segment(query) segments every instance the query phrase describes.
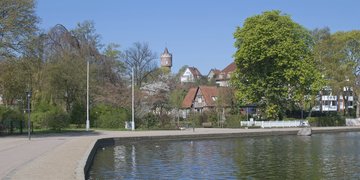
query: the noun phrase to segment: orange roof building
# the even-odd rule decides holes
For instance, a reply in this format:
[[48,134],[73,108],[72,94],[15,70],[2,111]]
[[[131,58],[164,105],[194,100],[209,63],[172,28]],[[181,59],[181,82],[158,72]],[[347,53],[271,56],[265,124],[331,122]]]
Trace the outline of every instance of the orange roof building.
[[235,72],[237,67],[235,63],[236,62],[233,62],[230,64],[221,71],[217,79],[216,78],[216,83],[220,86],[224,87],[228,87],[229,86],[229,82],[231,77],[231,74]]
[[182,106],[183,109],[193,109],[197,111],[208,110],[206,109],[214,108],[219,95],[219,91],[221,88],[214,86],[200,86],[195,88],[191,88],[188,92],[183,101]]
[[221,71],[215,68],[213,70],[212,68],[209,72],[207,78],[208,76],[208,80],[209,80],[216,79],[214,80],[218,79],[219,75],[220,75]]
[[190,88],[182,103],[182,108],[187,109],[193,108],[192,107],[192,105],[197,92],[198,88]]

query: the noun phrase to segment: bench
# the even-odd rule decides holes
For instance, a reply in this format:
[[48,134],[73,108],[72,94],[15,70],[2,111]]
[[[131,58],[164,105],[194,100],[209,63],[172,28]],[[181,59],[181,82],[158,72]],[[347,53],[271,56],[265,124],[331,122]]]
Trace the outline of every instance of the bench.
[[212,127],[212,123],[210,122],[206,122],[202,123],[202,126],[205,128],[211,128]]

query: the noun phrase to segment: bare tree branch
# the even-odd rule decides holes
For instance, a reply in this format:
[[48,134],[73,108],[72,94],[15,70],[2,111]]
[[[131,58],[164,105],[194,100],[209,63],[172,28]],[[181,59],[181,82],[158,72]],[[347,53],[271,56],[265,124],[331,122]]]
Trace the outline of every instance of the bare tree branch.
[[147,43],[142,44],[138,42],[136,42],[132,47],[125,51],[124,56],[123,56],[128,75],[132,74],[131,73],[131,69],[134,68],[134,70],[135,82],[138,87],[141,87],[142,83],[146,81],[150,74],[154,72],[157,68],[155,60],[156,60],[157,56],[156,54],[151,51]]

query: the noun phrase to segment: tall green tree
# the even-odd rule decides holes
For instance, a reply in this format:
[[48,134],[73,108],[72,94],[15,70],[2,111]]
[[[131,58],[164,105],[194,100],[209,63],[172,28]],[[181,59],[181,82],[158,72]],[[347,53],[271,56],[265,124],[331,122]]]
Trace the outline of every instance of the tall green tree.
[[[322,68],[322,72],[327,81],[327,85],[331,88],[332,94],[338,97],[338,101],[343,96],[344,104],[344,115],[348,112],[347,105],[349,101],[348,97],[349,95],[349,91],[352,90],[356,95],[359,94],[359,85],[358,81],[360,76],[360,31],[350,31],[348,32],[337,32],[319,41],[314,48],[315,52],[315,57],[319,62],[319,63]],[[356,101],[358,105],[360,101]],[[337,104],[340,106],[340,103]]]
[[282,119],[285,111],[291,105],[296,104],[302,107],[305,95],[314,93],[321,87],[318,83],[321,76],[315,66],[312,52],[313,44],[313,40],[309,32],[300,25],[294,22],[288,15],[284,15],[279,11],[270,11],[250,17],[246,19],[243,27],[238,27],[234,35],[236,40],[235,45],[237,50],[234,56],[237,67],[236,73],[233,77],[233,83],[237,90],[236,94],[239,101],[244,104],[251,103],[257,103],[263,111],[268,119]]
[[116,44],[109,44],[104,50],[102,58],[102,63],[98,64],[96,77],[98,78],[96,89],[95,99],[96,103],[110,104],[110,105],[118,107],[131,107],[131,91],[128,90],[126,78],[124,78],[125,74],[125,65],[120,59],[122,52],[118,49],[120,46]]
[[[86,21],[78,23],[75,29],[71,30],[70,32],[72,36],[76,38],[77,41],[80,45],[80,47],[83,52],[82,56],[94,56],[92,57],[99,55],[99,49],[103,47],[103,46],[100,42],[101,35],[100,37],[100,35],[96,33],[95,25],[93,21],[86,20]],[[90,57],[85,57],[88,58]]]
[[2,61],[0,61],[0,94],[2,97],[5,105],[12,105],[17,102],[15,101],[18,100],[24,100],[25,98],[25,91],[27,90],[28,80],[28,76],[29,74],[27,73],[24,59],[20,60],[13,58],[7,58],[6,60]]
[[[325,71],[325,67],[323,64],[324,61],[327,55],[327,52],[323,50],[326,49],[326,43],[320,43],[326,41],[330,38],[331,32],[330,33],[330,28],[326,27],[324,28],[317,28],[311,31],[311,34],[314,40],[315,45],[314,48],[314,56],[317,67],[322,74],[322,77],[326,77],[325,76],[323,72]],[[319,102],[314,102],[314,104],[318,104],[320,108],[320,112],[323,112],[323,103],[322,98],[323,90],[327,88],[328,87],[325,87],[321,89],[319,98]],[[312,109],[310,109],[310,113],[309,116],[311,116]]]
[[39,20],[35,14],[35,4],[34,0],[1,0],[0,3],[0,61],[6,57],[16,56],[20,55],[27,41],[30,37],[34,35],[37,30],[36,24]]
[[36,35],[38,18],[35,14],[35,2],[32,0],[1,0],[0,3],[0,72],[0,94],[7,105],[11,105],[15,103],[15,101],[24,100],[25,92],[28,89],[31,78],[29,62],[24,55],[26,51],[29,41]]

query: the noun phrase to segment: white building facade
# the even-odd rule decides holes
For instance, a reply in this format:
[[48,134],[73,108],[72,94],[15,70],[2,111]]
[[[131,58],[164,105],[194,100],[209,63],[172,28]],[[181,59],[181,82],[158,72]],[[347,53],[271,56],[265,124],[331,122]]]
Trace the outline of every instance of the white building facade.
[[194,82],[202,77],[201,73],[200,72],[197,68],[193,67],[188,67],[180,78],[180,82],[183,83],[190,83]]
[[314,108],[313,106],[313,111],[321,111],[325,112],[334,111],[344,111],[347,107],[347,109],[351,109],[354,108],[354,98],[352,88],[346,87],[344,87],[344,93],[343,91],[344,96],[342,95],[339,96],[333,95],[330,88],[325,88],[325,90],[323,94],[318,96],[317,99],[318,103]]

